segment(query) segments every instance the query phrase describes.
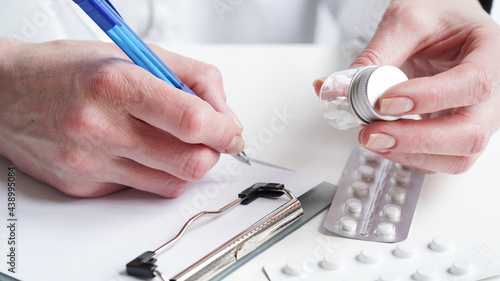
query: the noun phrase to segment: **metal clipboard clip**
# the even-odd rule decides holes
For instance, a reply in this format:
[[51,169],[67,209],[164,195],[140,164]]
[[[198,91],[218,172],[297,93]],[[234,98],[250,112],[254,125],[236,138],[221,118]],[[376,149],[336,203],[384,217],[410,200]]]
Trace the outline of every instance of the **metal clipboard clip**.
[[[182,281],[195,280],[199,281],[211,279],[228,267],[273,237],[288,226],[300,218],[304,213],[300,202],[283,184],[275,183],[257,183],[238,194],[238,198],[217,211],[203,211],[190,218],[184,225],[176,236],[168,242],[153,251],[147,251],[130,262],[126,266],[128,275],[145,278],[150,278],[159,277],[165,281]],[[157,268],[155,264],[157,257],[177,242],[187,230],[194,221],[206,215],[211,215],[216,216],[224,213],[233,207],[239,204],[247,205],[259,197],[271,198],[278,197],[286,193],[290,200],[269,214],[204,257],[194,264],[170,279],[165,277]]]

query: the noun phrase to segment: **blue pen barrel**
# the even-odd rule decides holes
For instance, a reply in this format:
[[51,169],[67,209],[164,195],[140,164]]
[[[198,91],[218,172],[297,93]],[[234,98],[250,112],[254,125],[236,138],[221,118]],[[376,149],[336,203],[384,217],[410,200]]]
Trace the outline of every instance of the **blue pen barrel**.
[[173,86],[188,93],[195,95],[195,93],[180,81],[166,65],[161,60],[139,37],[123,20],[114,8],[109,1],[99,0],[72,0],[77,4],[91,17],[94,21],[127,55],[135,63],[148,71],[160,79],[167,82]]

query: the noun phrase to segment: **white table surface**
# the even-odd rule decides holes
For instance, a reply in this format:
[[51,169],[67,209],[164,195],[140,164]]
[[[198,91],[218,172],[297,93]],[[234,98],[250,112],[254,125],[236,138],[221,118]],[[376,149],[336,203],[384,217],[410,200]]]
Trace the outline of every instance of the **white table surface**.
[[[339,131],[329,126],[322,118],[312,84],[314,79],[345,68],[347,63],[339,50],[333,47],[306,45],[277,45],[213,46],[164,46],[170,50],[214,64],[221,70],[229,103],[245,126],[244,137],[247,141],[247,151],[253,158],[303,173],[323,177],[326,181],[336,184],[351,150],[357,142],[357,131]],[[459,175],[434,174],[426,176],[409,235],[409,239],[419,239],[452,232],[471,232],[477,235],[496,252],[500,254],[500,218],[500,187],[498,173],[500,166],[500,137],[497,132],[490,141],[489,146],[471,170]],[[362,248],[367,242],[348,239],[329,234],[322,226],[325,211],[304,226],[230,274],[225,280],[268,280],[262,267],[271,261],[285,260],[294,255],[310,255],[324,247],[333,247],[340,251],[351,247]],[[500,280],[499,276],[487,280]]]

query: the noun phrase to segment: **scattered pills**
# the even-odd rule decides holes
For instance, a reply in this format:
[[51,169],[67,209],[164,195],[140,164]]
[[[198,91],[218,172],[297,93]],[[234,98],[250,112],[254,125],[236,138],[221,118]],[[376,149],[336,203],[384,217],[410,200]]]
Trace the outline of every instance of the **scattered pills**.
[[360,262],[368,264],[373,264],[381,261],[382,257],[381,253],[377,248],[373,247],[367,247],[369,248],[362,249],[359,254],[357,258]]
[[473,270],[473,264],[469,260],[463,259],[458,259],[452,263],[452,267],[450,269],[450,273],[457,275],[466,275],[470,274]]
[[344,169],[343,175],[339,181],[335,195],[324,222],[324,227],[328,230],[339,235],[362,240],[384,242],[399,242],[405,240],[408,234],[425,174],[424,173],[391,161],[361,147],[357,146],[352,152]]
[[435,237],[430,244],[430,248],[435,251],[440,252],[445,252],[451,249],[452,247],[452,241],[450,237],[442,235]]
[[293,259],[289,261],[288,261],[286,265],[283,270],[284,272],[285,273],[291,276],[298,276],[301,274],[302,270],[302,260],[298,259]]
[[439,280],[438,277],[438,272],[436,268],[432,266],[422,266],[417,269],[415,275],[414,274],[414,279],[418,281],[426,281]]
[[[289,261],[276,261],[266,264],[264,269],[270,281],[321,281],[340,280],[344,281],[351,280],[402,281],[412,280],[417,281],[442,281],[446,280],[461,281],[481,280],[495,276],[500,275],[500,257],[485,244],[473,235],[465,233],[455,233],[444,235],[439,235],[432,238],[427,238],[396,243],[379,243],[361,247],[348,247],[341,251],[326,253],[321,257],[315,249],[311,249],[308,257],[290,259]],[[435,242],[450,245],[451,240],[453,246],[444,252],[438,252],[428,247]]]
[[378,279],[378,281],[397,281],[401,280],[399,276],[395,273],[390,272],[386,272],[386,273],[381,274]]
[[406,241],[397,244],[395,250],[393,251],[394,255],[395,255],[401,258],[411,258],[416,256],[418,252],[417,247],[414,243]]
[[343,256],[338,253],[334,252],[329,254],[324,257],[321,263],[321,267],[322,267],[329,270],[337,270],[341,269],[344,263],[344,259]]

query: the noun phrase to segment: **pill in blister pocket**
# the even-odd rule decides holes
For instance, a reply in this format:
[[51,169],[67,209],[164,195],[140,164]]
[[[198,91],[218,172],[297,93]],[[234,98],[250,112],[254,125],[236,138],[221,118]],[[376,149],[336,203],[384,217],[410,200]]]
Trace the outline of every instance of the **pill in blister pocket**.
[[401,209],[399,206],[391,204],[390,204],[383,206],[383,213],[385,217],[391,220],[397,220],[400,218],[401,214]]
[[371,241],[388,242],[398,242],[406,239],[424,178],[424,173],[391,161],[359,146],[353,150],[345,167],[333,200],[323,224],[325,228],[334,233],[352,238]]
[[368,195],[368,184],[367,184],[364,182],[357,181],[352,184],[352,193],[357,197],[364,197]]
[[396,182],[402,184],[406,184],[410,181],[411,177],[411,172],[406,170],[397,170],[394,177],[396,181]]
[[348,218],[344,218],[346,219],[341,220],[341,226],[342,230],[346,231],[347,232],[353,232],[356,230],[357,226],[357,222],[355,220]]
[[384,222],[377,225],[377,233],[379,236],[386,237],[392,237],[395,233],[395,228],[394,224],[386,222]]
[[355,215],[359,215],[362,211],[362,209],[363,205],[362,205],[361,201],[355,199],[351,199],[346,202],[346,208],[348,212]]
[[405,201],[406,197],[406,191],[404,188],[400,187],[395,187],[390,190],[390,197],[393,202],[397,202],[400,203]]
[[372,167],[368,166],[360,166],[358,170],[361,178],[365,180],[371,180],[373,179],[375,174],[375,170]]

